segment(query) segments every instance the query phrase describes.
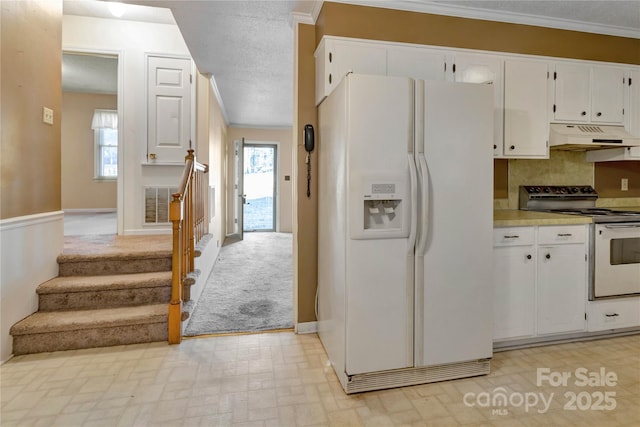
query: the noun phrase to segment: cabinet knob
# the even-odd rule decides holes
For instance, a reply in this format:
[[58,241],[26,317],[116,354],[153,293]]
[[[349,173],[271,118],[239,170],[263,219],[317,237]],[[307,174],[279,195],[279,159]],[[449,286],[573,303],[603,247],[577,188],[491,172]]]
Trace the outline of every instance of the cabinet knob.
[[494,151],[496,148],[497,150],[497,146],[495,143],[493,146]]
[[551,255],[550,254],[546,254],[545,257],[546,259],[550,259],[551,257]]
[[514,150],[515,149],[515,145],[511,145],[509,148],[511,149],[509,150]]
[[529,261],[530,260],[532,259],[532,255],[531,254],[527,254],[526,257]]
[[584,112],[581,112],[581,116],[586,116],[586,111],[582,111]]
[[329,52],[329,61],[331,64],[332,60],[332,52]]
[[598,117],[602,116],[602,114],[603,113],[599,112],[595,115]]
[[332,74],[329,74],[328,79],[330,85],[332,82]]

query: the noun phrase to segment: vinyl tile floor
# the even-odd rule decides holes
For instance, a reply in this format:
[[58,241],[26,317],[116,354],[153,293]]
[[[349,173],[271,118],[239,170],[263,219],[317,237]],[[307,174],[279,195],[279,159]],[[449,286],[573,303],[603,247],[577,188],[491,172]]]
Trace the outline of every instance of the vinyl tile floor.
[[327,360],[327,356],[317,334],[297,335],[289,331],[248,335],[232,335],[184,340],[179,346],[156,343],[39,354],[15,357],[1,366],[1,426],[374,426],[640,426],[640,335],[532,348],[494,353],[491,375],[352,395],[345,395]]

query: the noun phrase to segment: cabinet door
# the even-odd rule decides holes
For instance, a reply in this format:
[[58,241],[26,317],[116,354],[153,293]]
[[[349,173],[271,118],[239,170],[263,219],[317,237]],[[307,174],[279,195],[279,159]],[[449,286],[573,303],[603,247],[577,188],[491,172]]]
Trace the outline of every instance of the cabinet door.
[[494,144],[493,142],[494,155],[500,155],[503,141],[503,95],[502,60],[488,55],[461,55],[455,57],[453,68],[454,81],[461,82],[484,84],[488,84],[492,85],[494,94]]
[[634,70],[628,75],[631,76],[627,80],[627,87],[629,98],[629,111],[627,115],[629,120],[628,130],[633,136],[640,137],[640,70]]
[[446,57],[444,53],[432,52],[426,49],[418,48],[399,48],[391,47],[387,53],[387,75],[392,76],[409,77],[414,79],[425,80],[445,80],[445,63]]
[[581,244],[567,244],[569,245],[543,246],[538,249],[537,334],[547,334],[580,331],[585,329],[585,311],[587,282],[586,277],[585,245]]
[[549,106],[548,95],[549,82],[548,75],[548,64],[544,62],[507,60],[505,64],[504,129],[504,154],[508,157],[548,157],[548,143],[549,127],[548,110]]
[[535,254],[533,246],[519,246],[515,247],[494,247],[494,340],[500,340],[533,336],[535,331]]
[[555,74],[554,72],[555,88],[554,120],[581,122],[587,122],[590,118],[589,114],[590,94],[590,67],[585,65],[565,64],[557,64]]
[[624,117],[623,113],[624,105],[624,81],[625,83],[624,69],[611,67],[593,67],[591,71],[591,94],[592,98],[591,109],[591,122],[597,122],[622,124]]
[[327,54],[329,63],[327,80],[329,85],[329,93],[341,81],[348,72],[361,74],[386,75],[386,47],[361,43],[356,43],[334,42],[333,48],[329,48]]

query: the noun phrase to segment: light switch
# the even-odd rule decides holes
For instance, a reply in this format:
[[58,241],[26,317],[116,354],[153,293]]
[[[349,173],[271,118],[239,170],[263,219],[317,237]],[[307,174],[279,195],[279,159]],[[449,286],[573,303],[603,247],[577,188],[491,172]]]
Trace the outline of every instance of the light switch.
[[54,124],[53,110],[49,108],[45,107],[43,107],[43,119],[42,119],[44,123],[52,125]]

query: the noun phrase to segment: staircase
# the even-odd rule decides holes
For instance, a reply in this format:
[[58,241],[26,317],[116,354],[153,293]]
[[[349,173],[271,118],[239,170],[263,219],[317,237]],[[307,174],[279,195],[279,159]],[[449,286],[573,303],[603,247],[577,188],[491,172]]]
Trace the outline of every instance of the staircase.
[[69,251],[65,241],[65,252],[58,257],[59,277],[42,284],[37,289],[39,308],[37,312],[13,325],[10,332],[13,337],[13,355],[160,341],[167,341],[168,333],[167,315],[171,292],[171,271],[172,257],[170,236],[150,236],[130,239],[113,237],[115,244],[100,242],[77,242]]

